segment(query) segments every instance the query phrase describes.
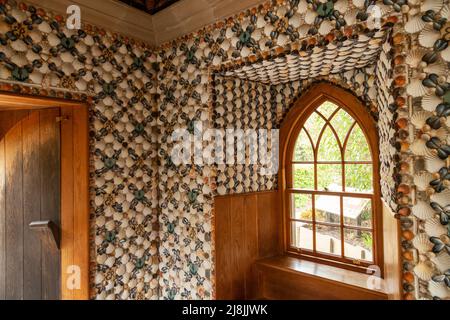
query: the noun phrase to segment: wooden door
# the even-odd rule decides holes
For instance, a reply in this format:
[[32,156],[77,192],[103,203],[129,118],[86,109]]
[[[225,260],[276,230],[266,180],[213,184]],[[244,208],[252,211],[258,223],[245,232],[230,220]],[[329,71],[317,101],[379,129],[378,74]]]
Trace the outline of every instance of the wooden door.
[[29,228],[30,223],[36,221],[50,220],[60,226],[60,125],[57,119],[60,114],[60,110],[55,108],[32,111],[22,110],[18,111],[0,111],[0,299],[60,299],[60,254],[58,249],[41,240],[38,233]]

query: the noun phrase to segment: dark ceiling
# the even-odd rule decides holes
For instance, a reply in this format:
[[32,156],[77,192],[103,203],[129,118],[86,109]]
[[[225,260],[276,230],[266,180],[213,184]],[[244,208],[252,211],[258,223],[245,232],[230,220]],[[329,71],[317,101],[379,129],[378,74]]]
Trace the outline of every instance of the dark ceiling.
[[131,6],[148,13],[153,15],[154,14],[166,8],[172,4],[178,1],[179,0],[118,0],[120,1]]

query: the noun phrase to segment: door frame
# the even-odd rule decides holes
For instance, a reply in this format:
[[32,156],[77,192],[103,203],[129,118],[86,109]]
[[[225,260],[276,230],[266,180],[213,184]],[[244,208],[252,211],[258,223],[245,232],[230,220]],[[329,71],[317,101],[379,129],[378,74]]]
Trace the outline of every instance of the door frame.
[[60,251],[61,257],[61,300],[82,300],[89,299],[89,132],[88,116],[90,107],[86,103],[60,99],[22,95],[11,93],[0,92],[0,110],[32,110],[48,108],[59,108],[61,112],[61,204],[61,247]]

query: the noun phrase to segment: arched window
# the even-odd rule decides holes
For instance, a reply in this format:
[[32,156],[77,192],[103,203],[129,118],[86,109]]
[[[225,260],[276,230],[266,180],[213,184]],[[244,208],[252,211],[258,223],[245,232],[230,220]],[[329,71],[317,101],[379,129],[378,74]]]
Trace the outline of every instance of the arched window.
[[281,133],[283,144],[281,150],[282,160],[281,181],[285,226],[285,248],[287,253],[360,271],[365,271],[367,267],[376,264],[382,269],[381,215],[380,210],[377,133],[374,122],[367,111],[355,97],[346,91],[328,84],[322,83],[309,90],[296,104],[284,122]]

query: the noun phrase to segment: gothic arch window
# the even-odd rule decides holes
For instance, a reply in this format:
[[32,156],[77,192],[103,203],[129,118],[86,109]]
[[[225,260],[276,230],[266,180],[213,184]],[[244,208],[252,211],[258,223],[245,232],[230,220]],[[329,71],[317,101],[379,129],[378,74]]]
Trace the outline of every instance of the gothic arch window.
[[298,100],[283,123],[281,134],[282,141],[281,154],[282,158],[281,189],[283,199],[285,247],[286,253],[317,261],[327,263],[359,271],[365,271],[370,266],[376,264],[382,269],[382,242],[381,205],[379,187],[378,139],[375,124],[368,112],[355,96],[344,90],[329,84],[321,83],[312,88]]

